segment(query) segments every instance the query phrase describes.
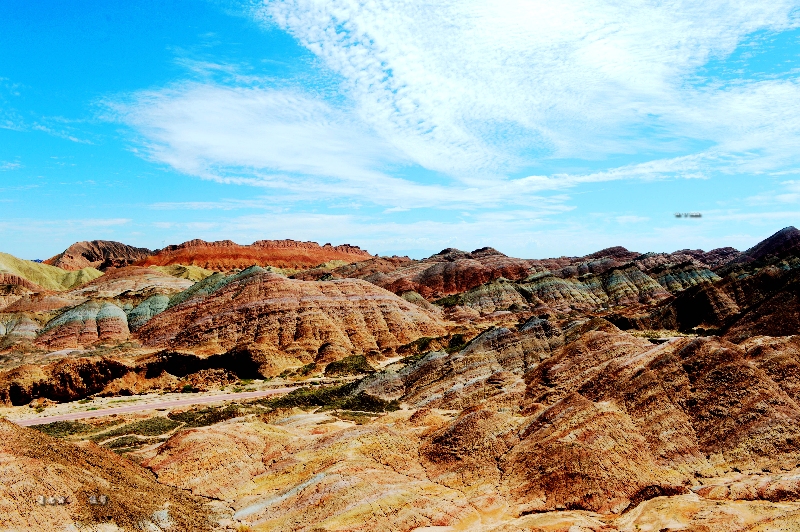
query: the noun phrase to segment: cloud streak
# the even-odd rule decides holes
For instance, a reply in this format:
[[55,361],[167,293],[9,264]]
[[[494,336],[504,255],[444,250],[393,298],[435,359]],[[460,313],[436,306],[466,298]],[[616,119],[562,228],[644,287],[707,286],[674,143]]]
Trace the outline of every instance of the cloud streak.
[[[696,110],[701,109],[709,95],[686,87],[687,78],[712,58],[724,58],[749,34],[757,30],[780,31],[794,26],[794,2],[753,3],[730,1],[649,3],[576,0],[561,2],[498,0],[457,0],[435,3],[374,0],[335,2],[324,0],[268,0],[255,15],[289,32],[345,79],[345,88],[355,101],[359,116],[420,165],[466,178],[477,170],[489,173],[517,168],[535,158],[588,157],[630,152],[638,148],[672,149],[665,140],[680,141],[687,131],[664,130],[656,139],[644,140],[642,130],[668,126],[687,119]],[[727,108],[738,106],[736,91],[715,93],[718,119]],[[731,137],[721,124],[722,132],[706,128],[708,135]],[[781,95],[781,101],[791,101],[791,95]]]
[[[565,192],[587,184],[621,180],[704,179],[727,174],[784,172],[800,163],[800,84],[792,72],[765,79],[719,79],[698,74],[711,61],[723,61],[755,32],[781,32],[797,27],[796,1],[764,3],[728,1],[652,3],[648,2],[464,0],[435,3],[375,0],[266,0],[251,9],[250,16],[292,35],[343,81],[336,102],[283,80],[281,88],[258,76],[240,74],[238,67],[210,61],[183,61],[197,79],[134,94],[124,101],[105,102],[114,119],[133,127],[144,156],[185,173],[220,182],[263,188],[267,197],[256,202],[176,202],[153,205],[154,209],[208,209],[267,208],[316,201],[355,201],[379,205],[387,215],[421,207],[443,209],[525,207],[552,214],[571,211]],[[527,167],[542,170],[521,178],[508,177]],[[588,170],[559,171],[572,160]]]

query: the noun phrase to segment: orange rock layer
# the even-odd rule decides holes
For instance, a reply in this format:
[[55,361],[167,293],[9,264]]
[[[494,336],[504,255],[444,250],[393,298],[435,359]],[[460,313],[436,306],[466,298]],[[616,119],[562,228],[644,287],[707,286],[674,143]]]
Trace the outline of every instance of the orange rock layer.
[[328,244],[321,246],[314,242],[302,242],[291,240],[263,240],[255,242],[251,245],[239,245],[229,240],[210,242],[197,239],[178,245],[171,245],[135,264],[142,266],[163,266],[177,264],[197,266],[216,271],[226,271],[242,269],[255,265],[281,268],[304,269],[311,268],[329,261],[340,260],[350,262],[362,261],[373,257],[367,251],[347,244],[335,246]]

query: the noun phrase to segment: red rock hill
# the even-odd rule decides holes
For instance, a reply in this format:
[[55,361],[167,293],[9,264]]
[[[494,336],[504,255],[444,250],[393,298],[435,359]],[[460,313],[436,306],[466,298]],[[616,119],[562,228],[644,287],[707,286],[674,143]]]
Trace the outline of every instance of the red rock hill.
[[255,242],[251,245],[241,245],[229,240],[211,242],[195,239],[179,245],[171,245],[136,263],[140,266],[156,265],[161,266],[176,264],[191,265],[217,271],[227,271],[246,268],[254,265],[284,268],[307,269],[335,259],[352,262],[370,259],[372,255],[356,246],[346,244],[335,246],[328,244],[321,246],[315,242],[303,242],[291,240],[263,240]]
[[59,267],[63,269],[73,271],[88,267],[92,267],[101,270],[111,267],[123,267],[152,254],[151,250],[144,248],[138,248],[114,241],[95,240],[78,242],[72,245],[63,252],[43,262],[47,264]]

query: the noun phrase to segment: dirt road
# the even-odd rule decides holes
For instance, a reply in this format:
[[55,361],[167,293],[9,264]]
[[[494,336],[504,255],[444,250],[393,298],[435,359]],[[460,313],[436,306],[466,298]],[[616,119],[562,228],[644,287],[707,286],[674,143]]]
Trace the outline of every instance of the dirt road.
[[288,393],[296,388],[288,387],[269,390],[223,394],[210,396],[197,396],[174,400],[152,403],[145,403],[95,410],[84,411],[65,414],[18,420],[9,420],[21,426],[27,426],[51,423],[57,421],[68,421],[119,414],[166,408],[171,408],[201,404],[230,401],[244,399],[252,399]]

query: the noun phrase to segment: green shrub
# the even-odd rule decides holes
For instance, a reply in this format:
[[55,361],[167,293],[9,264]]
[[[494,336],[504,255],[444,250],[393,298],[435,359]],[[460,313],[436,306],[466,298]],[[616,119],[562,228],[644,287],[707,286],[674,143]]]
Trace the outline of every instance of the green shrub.
[[389,402],[362,392],[355,394],[360,382],[354,382],[338,386],[310,387],[299,388],[281,397],[260,400],[259,403],[272,408],[291,408],[295,407],[302,408],[321,407],[322,411],[340,409],[374,412],[381,412],[397,410],[399,406],[396,401]]
[[210,407],[182,412],[172,412],[167,416],[172,420],[184,423],[189,428],[212,425],[230,419],[246,415],[250,411],[237,404],[232,404],[224,407]]
[[134,422],[96,435],[91,438],[95,441],[98,441],[107,439],[116,436],[136,434],[144,436],[155,436],[167,433],[181,425],[181,423],[164,417],[155,417]]
[[448,347],[444,350],[449,354],[460,351],[469,343],[465,341],[463,334],[455,334],[450,338]]
[[427,350],[434,338],[430,337],[421,337],[410,344],[417,350],[421,352]]
[[375,371],[369,364],[364,355],[351,355],[340,360],[329,363],[325,368],[324,373],[327,376],[339,376],[356,375],[374,373]]
[[29,428],[33,429],[53,437],[62,438],[77,434],[83,434],[94,431],[95,427],[91,425],[75,421],[57,421],[51,423],[39,425],[34,425]]
[[314,371],[316,367],[316,363],[311,363],[298,368],[294,373],[295,375],[300,376],[307,376]]
[[447,308],[455,306],[461,304],[462,299],[460,294],[456,294],[444,297],[433,302],[436,305],[441,306]]
[[120,437],[108,442],[103,443],[102,446],[109,449],[122,449],[140,447],[148,443],[148,440],[139,438],[136,436],[130,435]]

